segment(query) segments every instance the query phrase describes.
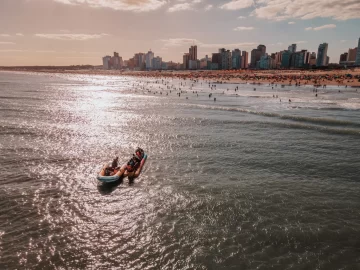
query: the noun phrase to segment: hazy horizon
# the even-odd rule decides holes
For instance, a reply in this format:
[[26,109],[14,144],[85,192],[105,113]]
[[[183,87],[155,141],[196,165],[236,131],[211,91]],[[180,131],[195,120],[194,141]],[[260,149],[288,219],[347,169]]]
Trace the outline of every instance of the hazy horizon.
[[289,0],[246,0],[234,1],[194,0],[190,1],[178,0],[18,0],[10,1],[0,0],[0,66],[53,65],[101,65],[103,56],[118,52],[126,61],[136,53],[151,50],[165,61],[181,62],[183,53],[187,52],[190,45],[194,44],[198,45],[198,58],[203,58],[206,54],[210,56],[221,47],[232,50],[238,48],[249,52],[260,44],[266,45],[268,54],[286,49],[292,43],[297,43],[298,50],[307,49],[312,52],[316,52],[319,44],[325,42],[329,44],[328,54],[332,63],[338,63],[340,54],[358,46],[357,41],[360,36],[360,4],[350,0],[307,0],[302,2]]

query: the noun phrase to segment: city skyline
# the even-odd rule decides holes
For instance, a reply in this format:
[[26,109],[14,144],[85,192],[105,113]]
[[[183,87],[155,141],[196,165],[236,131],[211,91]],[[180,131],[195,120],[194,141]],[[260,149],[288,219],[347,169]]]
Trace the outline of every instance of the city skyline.
[[150,48],[165,61],[183,62],[183,55],[191,45],[198,45],[197,55],[199,59],[216,52],[220,48],[244,50],[250,52],[260,44],[267,46],[267,52],[275,52],[286,50],[288,46],[295,43],[298,51],[305,49],[311,52],[317,52],[319,44],[329,43],[328,55],[331,63],[338,63],[340,55],[358,45],[360,18],[360,2],[331,0],[331,6],[328,0],[309,0],[306,5],[290,0],[221,1],[205,0],[182,1],[146,0],[139,1],[131,0],[86,1],[74,0],[17,0],[0,2],[0,23],[3,27],[0,31],[0,66],[13,65],[64,65],[83,64],[102,65],[99,59],[108,53],[116,51],[125,59],[132,58],[135,52],[147,52]]

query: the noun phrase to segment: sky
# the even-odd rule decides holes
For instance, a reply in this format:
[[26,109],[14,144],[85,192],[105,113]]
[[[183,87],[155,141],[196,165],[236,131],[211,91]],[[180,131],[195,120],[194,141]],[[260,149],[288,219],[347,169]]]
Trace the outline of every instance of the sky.
[[103,56],[112,54],[116,50],[125,61],[137,53],[151,50],[165,61],[181,62],[183,53],[188,52],[189,45],[198,45],[198,59],[217,51],[222,47],[232,50],[236,48],[250,52],[260,44],[266,45],[268,54],[286,49],[291,43],[296,43],[298,50],[305,49],[316,53],[319,44],[325,42],[329,44],[328,53],[331,63],[337,63],[341,54],[351,48],[357,47],[360,36],[360,0],[185,0],[0,0],[0,66],[41,65],[71,65],[82,64],[101,65]]

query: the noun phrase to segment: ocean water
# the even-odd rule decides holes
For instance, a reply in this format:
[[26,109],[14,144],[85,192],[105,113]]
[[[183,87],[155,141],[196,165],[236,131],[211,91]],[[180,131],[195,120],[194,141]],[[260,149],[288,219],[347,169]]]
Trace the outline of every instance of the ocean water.
[[[125,77],[0,72],[0,269],[360,269],[360,89],[339,87],[318,88],[317,97],[312,86],[278,86],[243,84],[217,84],[211,89],[214,82],[171,79],[156,79]],[[117,155],[122,163],[128,160],[137,146],[143,147],[149,157],[140,176],[132,184],[126,179],[111,185],[100,184],[95,178],[101,167]]]

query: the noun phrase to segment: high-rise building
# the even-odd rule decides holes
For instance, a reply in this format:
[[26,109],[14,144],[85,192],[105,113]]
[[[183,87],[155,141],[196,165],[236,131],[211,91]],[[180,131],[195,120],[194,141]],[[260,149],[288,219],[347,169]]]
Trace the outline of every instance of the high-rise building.
[[232,68],[232,64],[231,51],[223,48],[219,49],[219,51],[221,57],[221,69],[226,70],[230,69]]
[[319,67],[326,66],[327,56],[328,44],[326,43],[322,43],[324,44],[320,44],[318,50],[316,65],[317,66]]
[[342,62],[346,62],[348,58],[348,53],[346,52],[342,54],[341,53],[339,62],[341,65]]
[[261,56],[260,57],[265,55],[266,53],[266,46],[261,44],[256,48],[260,51],[261,51]]
[[348,52],[347,61],[355,61],[356,59],[357,52],[358,48],[354,48],[354,49],[349,48]]
[[144,67],[145,63],[145,54],[143,53],[137,53],[134,55],[134,59],[135,63],[134,63],[136,68],[140,68],[142,69]]
[[280,51],[280,52],[275,53],[275,62],[276,68],[280,68],[281,67],[282,59],[282,55],[284,51]]
[[291,53],[290,51],[286,50],[282,52],[282,58],[281,67],[284,68],[288,68],[290,67]]
[[195,44],[193,47],[192,45],[189,49],[190,60],[197,60],[197,47]]
[[263,51],[258,49],[253,49],[251,52],[251,61],[250,65],[252,68],[256,68],[256,65],[257,63],[260,59],[262,55]]
[[240,69],[241,67],[241,51],[238,49],[236,49],[232,51],[232,68],[235,69]]
[[150,50],[145,56],[146,69],[152,69],[152,61],[154,57],[154,53]]
[[156,58],[155,56],[152,60],[152,68],[156,70],[161,70],[162,68],[162,58],[158,56]]
[[242,51],[241,64],[241,68],[243,69],[247,69],[248,67],[248,52],[244,51]]
[[307,54],[307,50],[301,50],[301,51],[293,53],[292,54],[291,63],[292,63],[291,67],[298,68],[303,68],[305,64],[306,54]]
[[134,69],[135,67],[135,59],[134,58],[130,58],[127,63],[127,67],[130,69]]
[[115,52],[114,51],[114,55],[111,59],[112,68],[115,69],[121,69],[123,65],[123,62],[122,57],[119,56],[119,53]]
[[360,38],[359,38],[358,42],[358,46],[357,49],[358,47],[357,54],[355,62],[355,65],[359,65],[360,67]]
[[267,55],[262,56],[258,62],[259,62],[258,67],[261,69],[272,69],[274,65],[275,61],[275,55],[274,53],[274,58],[271,57],[266,54]]
[[190,55],[189,53],[185,53],[183,56],[183,67],[185,70],[189,69],[189,65]]
[[289,52],[294,53],[296,52],[297,46],[296,44],[291,44],[290,46],[289,44],[288,50]]
[[221,53],[213,53],[212,55],[212,59],[211,63],[212,61],[211,69],[221,69],[221,62],[222,64],[221,57]]
[[309,65],[311,67],[316,65],[316,58],[317,60],[316,56],[316,53],[314,52],[312,52],[310,56]]
[[107,56],[103,57],[103,68],[107,70],[111,68],[111,56]]
[[311,56],[310,52],[307,52],[305,49],[306,53],[305,51],[304,65],[307,66],[309,65],[310,60],[310,56]]
[[199,66],[198,64],[198,60],[189,60],[189,69],[192,70],[197,70]]
[[330,61],[330,57],[328,56],[327,55],[326,60],[325,66],[328,66]]

